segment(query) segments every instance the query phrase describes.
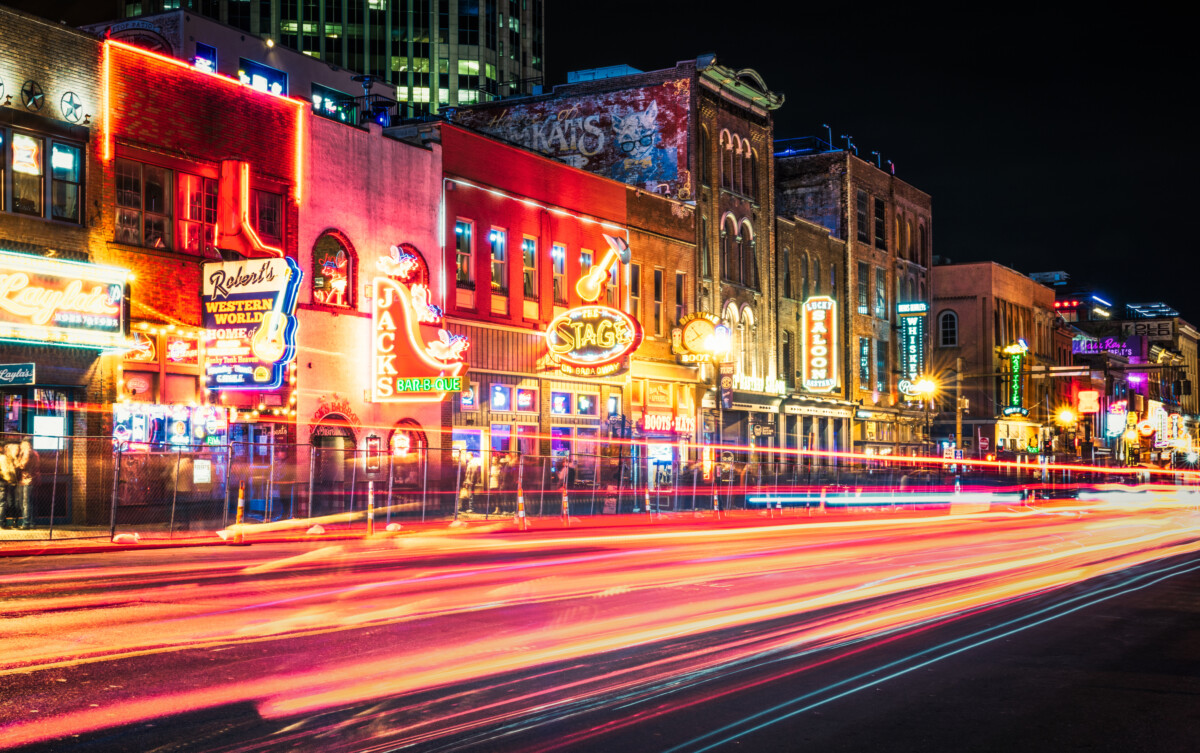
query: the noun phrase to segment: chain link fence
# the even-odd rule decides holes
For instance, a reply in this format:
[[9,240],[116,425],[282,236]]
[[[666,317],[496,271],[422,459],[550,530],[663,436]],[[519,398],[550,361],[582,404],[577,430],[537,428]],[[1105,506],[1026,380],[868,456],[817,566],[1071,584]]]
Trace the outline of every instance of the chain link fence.
[[1079,485],[1148,482],[1138,471],[1089,472],[1049,471],[1037,465],[1001,469],[892,460],[856,462],[798,455],[756,462],[723,453],[723,461],[658,459],[646,447],[604,448],[597,454],[545,455],[415,449],[406,455],[304,444],[236,443],[221,445],[135,446],[100,437],[37,437],[6,434],[0,456],[0,493],[5,515],[0,541],[112,536],[118,532],[136,533],[143,538],[207,537],[236,523],[240,498],[244,523],[298,527],[318,523],[326,530],[361,529],[371,507],[376,525],[427,521],[511,519],[522,511],[529,518],[788,510],[920,509],[951,506],[951,495],[969,492],[994,501],[1024,502],[1031,498],[1070,497]]

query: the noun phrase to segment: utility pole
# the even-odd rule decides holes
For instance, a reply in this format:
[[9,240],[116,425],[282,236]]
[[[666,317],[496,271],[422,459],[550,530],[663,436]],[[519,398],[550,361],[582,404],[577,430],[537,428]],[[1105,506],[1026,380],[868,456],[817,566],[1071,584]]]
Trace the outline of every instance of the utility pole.
[[963,422],[964,400],[962,396],[963,370],[963,359],[959,356],[956,360],[955,386],[956,406],[956,420],[955,431],[956,447],[963,448],[965,444],[963,440]]

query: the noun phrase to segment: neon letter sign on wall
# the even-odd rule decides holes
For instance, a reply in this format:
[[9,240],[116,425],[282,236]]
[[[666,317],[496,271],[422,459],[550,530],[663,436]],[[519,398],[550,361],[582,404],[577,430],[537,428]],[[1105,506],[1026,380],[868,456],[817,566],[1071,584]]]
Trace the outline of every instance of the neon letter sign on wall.
[[803,338],[802,377],[804,389],[811,392],[829,392],[837,388],[837,331],[836,302],[829,296],[813,296],[803,303]]
[[[466,336],[454,335],[439,327],[442,311],[428,302],[428,288],[415,280],[424,266],[419,257],[393,246],[389,257],[380,257],[378,267],[388,275],[374,278],[372,305],[372,390],[374,402],[421,402],[440,401],[450,392],[461,392],[463,385],[464,354],[469,344]],[[428,340],[422,329],[433,330],[436,340]]]

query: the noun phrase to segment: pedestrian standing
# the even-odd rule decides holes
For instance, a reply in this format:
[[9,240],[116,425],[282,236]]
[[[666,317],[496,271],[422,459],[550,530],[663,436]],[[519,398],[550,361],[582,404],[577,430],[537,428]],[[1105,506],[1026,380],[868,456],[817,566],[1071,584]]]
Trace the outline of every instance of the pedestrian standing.
[[38,454],[33,448],[30,440],[26,437],[21,440],[16,457],[15,468],[17,478],[15,485],[17,499],[21,513],[20,528],[29,529],[33,527],[33,514],[31,500],[32,486],[38,471],[39,458]]
[[16,464],[16,459],[19,447],[16,443],[6,439],[3,448],[0,452],[0,527],[7,528],[15,527],[19,513],[17,512],[15,486],[19,479]]

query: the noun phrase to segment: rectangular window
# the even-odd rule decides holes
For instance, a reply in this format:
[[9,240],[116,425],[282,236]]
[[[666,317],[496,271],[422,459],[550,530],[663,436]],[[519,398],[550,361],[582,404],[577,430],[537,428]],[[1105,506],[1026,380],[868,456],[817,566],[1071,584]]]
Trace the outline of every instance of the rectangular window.
[[197,41],[196,46],[196,53],[193,62],[194,67],[205,72],[212,73],[216,73],[218,57],[217,54],[217,48]]
[[592,251],[584,249],[586,250],[581,250],[580,261],[580,277],[586,276],[593,264],[593,255]]
[[871,390],[871,385],[870,373],[871,369],[871,339],[859,337],[859,357],[858,372],[859,389],[864,390]]
[[59,143],[53,143],[51,153],[52,180],[51,189],[51,215],[53,219],[76,223],[80,223],[80,197],[82,177],[81,149]]
[[654,281],[653,300],[654,304],[653,319],[654,334],[661,337],[663,326],[662,320],[663,294],[663,270],[659,269],[654,269]]
[[538,390],[529,388],[518,388],[516,391],[516,410],[524,412],[539,412],[538,395]]
[[115,240],[118,242],[161,249],[171,248],[170,220],[171,172],[166,169],[118,158],[115,169],[117,200]]
[[357,123],[355,99],[349,95],[332,88],[313,83],[311,87],[312,93],[312,111],[321,116],[341,122],[353,124]]
[[501,384],[494,384],[491,386],[490,399],[489,403],[492,411],[510,411],[514,410],[512,402],[512,387]]
[[614,264],[610,269],[607,281],[605,294],[607,306],[615,308],[617,305],[617,301],[619,286],[619,265]]
[[507,453],[511,451],[511,424],[491,424],[491,451],[497,453]]
[[208,248],[215,248],[215,235],[217,208],[217,181],[210,178],[181,173],[177,175],[178,193],[177,197],[179,244],[180,248],[194,254],[203,254]]
[[576,405],[576,414],[582,416],[597,416],[599,413],[599,394],[577,394],[575,403]]
[[539,427],[534,424],[516,424],[517,444],[517,450],[519,454],[529,456],[538,454],[538,440],[537,436]]
[[857,266],[858,275],[857,282],[858,299],[857,304],[857,311],[859,314],[866,315],[870,313],[869,283],[870,271],[869,265],[860,261]]
[[288,93],[288,79],[287,74],[279,70],[245,58],[239,58],[239,79],[242,84],[250,86],[261,91],[268,92],[285,97]]
[[676,273],[675,278],[675,299],[676,303],[675,308],[675,323],[677,324],[683,318],[686,313],[686,275],[683,273]]
[[607,401],[607,414],[609,417],[613,416],[617,416],[621,414],[621,396],[618,394],[610,394]]
[[264,241],[280,243],[283,237],[282,200],[281,194],[256,189],[251,191],[250,217],[252,218],[254,228]]
[[883,199],[876,197],[874,200],[874,244],[876,248],[882,249],[886,249],[885,231],[886,223],[886,205]]
[[572,429],[569,427],[555,426],[551,428],[551,454],[556,457],[563,457],[571,454],[571,447]]
[[856,197],[856,220],[857,240],[863,242],[870,242],[869,207],[869,198],[866,191],[858,190]]
[[538,283],[537,259],[537,239],[525,235],[522,242],[523,293],[525,298],[529,300],[536,300]]
[[782,379],[787,386],[791,387],[795,376],[791,337],[791,333],[785,329],[782,333],[781,346]]
[[43,215],[44,187],[44,140],[15,132],[12,136],[12,211],[17,213],[38,216]]
[[553,391],[551,394],[551,402],[550,411],[552,415],[571,415],[573,406],[572,399],[572,394],[568,392]]
[[632,264],[630,268],[630,309],[629,313],[640,322],[641,317],[640,306],[640,264]]
[[874,314],[876,318],[884,319],[888,319],[888,312],[886,296],[886,270],[882,268],[876,268],[875,273],[875,310]]
[[491,249],[491,269],[492,277],[491,284],[492,292],[498,294],[507,294],[508,290],[507,265],[507,236],[506,231],[493,228],[490,232],[489,237]]
[[456,272],[456,288],[474,290],[475,286],[474,277],[474,268],[472,254],[472,245],[473,225],[470,221],[458,220],[455,226]]
[[883,341],[875,342],[876,350],[876,384],[875,389],[881,393],[887,393],[889,386],[888,357],[888,343]]
[[460,411],[478,411],[479,403],[478,397],[479,393],[479,388],[478,383],[472,382],[463,389],[459,396],[460,406]]
[[553,244],[551,252],[553,272],[554,303],[566,305],[568,301],[566,287],[566,273],[565,266],[566,248],[561,244]]
[[704,277],[711,277],[711,268],[710,249],[708,235],[708,221],[706,217],[701,217],[700,238],[700,274]]

